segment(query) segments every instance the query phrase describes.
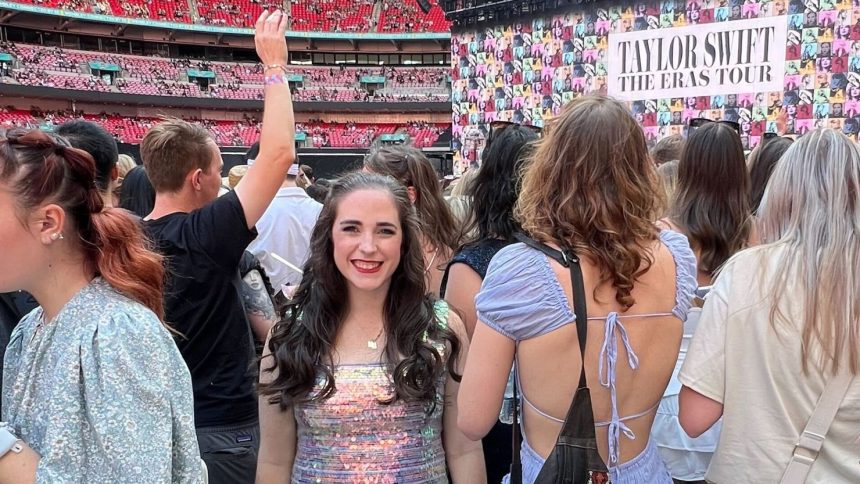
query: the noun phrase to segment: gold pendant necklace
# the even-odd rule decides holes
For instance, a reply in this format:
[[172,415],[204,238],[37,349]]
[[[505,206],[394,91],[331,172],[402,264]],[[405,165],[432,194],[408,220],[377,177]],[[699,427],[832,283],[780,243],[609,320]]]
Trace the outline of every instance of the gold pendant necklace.
[[379,332],[376,337],[371,340],[367,340],[367,347],[370,349],[374,350],[378,349],[378,346],[377,342],[383,333],[384,327],[379,331]]

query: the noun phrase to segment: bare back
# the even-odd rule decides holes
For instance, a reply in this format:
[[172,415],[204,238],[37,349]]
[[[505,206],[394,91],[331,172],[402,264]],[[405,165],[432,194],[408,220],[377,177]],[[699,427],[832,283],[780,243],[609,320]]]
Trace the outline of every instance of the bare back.
[[[605,461],[609,462],[608,427],[598,423],[612,420],[610,372],[615,374],[614,382],[617,405],[617,415],[638,439],[620,438],[617,465],[632,459],[645,449],[656,409],[674,368],[681,341],[683,325],[676,311],[678,289],[675,256],[661,241],[654,241],[650,249],[653,264],[634,286],[632,293],[635,303],[628,311],[622,313],[615,297],[615,291],[608,282],[598,286],[600,273],[593,263],[585,259],[581,262],[589,318],[586,351],[586,375],[592,398],[600,452]],[[519,341],[517,351],[522,390],[529,403],[523,406],[525,432],[530,445],[541,456],[546,457],[554,445],[562,424],[541,414],[563,421],[569,407],[581,367],[576,326],[572,320],[568,324],[536,337]],[[566,298],[568,307],[573,311],[573,303],[570,270],[547,258],[557,280],[551,283],[559,284]],[[609,355],[612,351],[617,351],[613,372],[610,368]],[[633,354],[627,351],[624,334]],[[603,373],[599,372],[601,359],[603,363]]]

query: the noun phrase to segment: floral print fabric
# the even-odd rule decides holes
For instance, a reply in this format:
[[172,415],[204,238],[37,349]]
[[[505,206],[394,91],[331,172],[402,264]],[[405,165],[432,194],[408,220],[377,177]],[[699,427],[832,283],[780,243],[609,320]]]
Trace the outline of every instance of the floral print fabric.
[[40,326],[42,309],[38,308],[25,317],[13,332],[4,363],[2,405],[3,417],[23,440],[41,456],[37,471],[37,482],[136,483],[196,483],[204,481],[204,470],[200,459],[193,418],[193,398],[190,374],[170,334],[151,311],[117,292],[98,277],[71,299],[54,319]]

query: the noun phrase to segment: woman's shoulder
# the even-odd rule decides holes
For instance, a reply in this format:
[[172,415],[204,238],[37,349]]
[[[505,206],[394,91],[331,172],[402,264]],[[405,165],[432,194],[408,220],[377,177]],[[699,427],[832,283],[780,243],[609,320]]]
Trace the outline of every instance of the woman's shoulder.
[[513,340],[527,339],[551,331],[560,326],[574,321],[574,316],[570,309],[566,296],[546,256],[522,243],[514,243],[500,250],[492,260],[480,292],[476,298],[476,308],[481,321]]
[[62,315],[65,332],[71,332],[84,346],[92,342],[118,344],[122,345],[132,343],[137,346],[151,346],[160,345],[172,340],[169,333],[156,315],[149,308],[119,292],[104,280],[98,277],[73,301]]
[[525,268],[533,265],[535,261],[541,260],[546,258],[540,252],[520,242],[509,244],[498,250],[491,263],[490,268],[495,270],[517,268],[521,267]]
[[118,291],[112,286],[102,279],[98,279],[93,283],[97,289],[94,293],[95,295],[89,303],[92,304],[98,304],[102,309],[102,321],[121,320],[132,320],[139,323],[148,323],[146,324],[135,324],[136,327],[147,331],[152,330],[153,327],[158,328],[162,327],[158,317],[148,308],[139,302]]
[[451,260],[450,264],[461,263],[467,265],[481,276],[481,278],[485,277],[488,268],[491,261],[497,253],[511,242],[498,239],[482,239],[466,245],[456,252]]
[[523,287],[519,284],[532,280],[538,280],[554,282],[558,285],[549,261],[545,255],[523,243],[518,242],[506,246],[500,249],[491,260],[488,267],[482,290],[498,287],[506,291],[522,292]]
[[760,275],[764,277],[761,282],[766,282],[776,268],[781,266],[781,261],[790,256],[789,249],[786,244],[768,244],[747,248],[736,253],[725,263],[718,273],[717,280],[748,281],[743,284],[752,283],[753,277]]
[[697,274],[698,276],[697,261],[695,254],[690,246],[688,238],[683,234],[671,229],[662,229],[659,234],[660,241],[670,253],[675,266],[676,303],[673,309],[673,313],[680,318],[685,318],[698,285]]

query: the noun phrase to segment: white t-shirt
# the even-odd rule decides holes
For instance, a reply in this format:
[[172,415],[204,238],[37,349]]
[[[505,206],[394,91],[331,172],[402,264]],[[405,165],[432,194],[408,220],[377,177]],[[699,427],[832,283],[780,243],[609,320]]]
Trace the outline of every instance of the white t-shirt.
[[323,206],[309,197],[302,188],[294,187],[280,188],[272,202],[256,225],[258,236],[247,249],[259,259],[269,278],[275,291],[281,290],[282,286],[287,283],[295,286],[301,281],[302,275],[273,257],[272,253],[276,254],[302,269],[309,255],[310,237]]
[[[679,377],[682,384],[709,398],[722,403],[724,407],[722,433],[706,477],[708,481],[718,483],[777,483],[791,457],[795,445],[831,375],[820,371],[814,355],[807,375],[803,374],[801,357],[803,294],[795,276],[780,282],[775,281],[774,271],[788,249],[784,246],[763,246],[741,252],[730,261],[718,278],[709,296]],[[835,483],[860,482],[860,444],[855,443],[860,433],[860,377],[850,387],[831,426],[820,454],[812,468],[806,483]],[[773,293],[777,287],[786,291],[779,308],[787,321],[777,323],[775,331],[770,315]],[[812,355],[817,354],[821,347],[812,346]]]

